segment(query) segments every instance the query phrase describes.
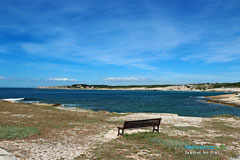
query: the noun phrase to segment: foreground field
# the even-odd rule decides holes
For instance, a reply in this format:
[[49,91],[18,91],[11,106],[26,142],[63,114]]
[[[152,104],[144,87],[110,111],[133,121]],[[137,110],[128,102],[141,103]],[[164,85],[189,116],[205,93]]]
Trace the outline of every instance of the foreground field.
[[[84,159],[226,159],[235,158],[240,155],[240,125],[239,127],[240,118],[225,115],[210,118],[184,117],[173,114],[131,113],[127,114],[108,113],[103,111],[95,112],[90,110],[57,108],[52,106],[44,105],[20,104],[0,101],[0,148],[1,148],[13,154],[17,157],[23,159],[75,159],[79,160]],[[121,126],[125,120],[130,120],[150,118],[154,118],[162,117],[162,122],[160,126],[160,133],[152,133],[151,128],[131,130],[126,130],[126,135],[122,137],[117,137],[117,126]],[[220,146],[216,149],[185,149],[185,146]]]

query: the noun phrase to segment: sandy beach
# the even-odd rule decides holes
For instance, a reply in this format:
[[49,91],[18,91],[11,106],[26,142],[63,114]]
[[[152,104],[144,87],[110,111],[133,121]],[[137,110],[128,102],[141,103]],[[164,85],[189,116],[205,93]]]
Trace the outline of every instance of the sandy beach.
[[[217,156],[221,159],[227,159],[239,156],[240,152],[239,117],[226,117],[222,116],[210,118],[191,117],[179,116],[177,114],[151,113],[131,113],[123,114],[111,113],[103,111],[97,112],[89,110],[74,108],[55,107],[48,105],[24,104],[0,101],[0,114],[1,126],[29,126],[38,128],[41,133],[25,138],[16,138],[12,139],[4,138],[0,139],[0,148],[11,155],[21,159],[64,159],[68,160],[73,159],[96,159],[100,157],[100,159],[112,159],[120,156],[127,159],[164,159],[171,156],[169,159],[184,159],[187,155],[184,154],[184,149],[175,148],[175,153],[169,151],[166,147],[171,149],[170,144],[166,144],[158,140],[175,141],[181,143],[186,141],[195,145],[210,145],[214,146],[227,145],[226,149],[221,151]],[[160,127],[160,133],[151,135],[151,128],[146,128],[127,130],[124,133],[136,136],[141,136],[146,132],[151,136],[156,136],[152,139],[158,141],[154,142],[147,142],[143,144],[144,138],[134,140],[130,140],[124,136],[117,136],[117,127],[122,126],[124,121],[129,120],[156,118],[162,117],[162,121]],[[111,153],[108,152],[112,149]]]

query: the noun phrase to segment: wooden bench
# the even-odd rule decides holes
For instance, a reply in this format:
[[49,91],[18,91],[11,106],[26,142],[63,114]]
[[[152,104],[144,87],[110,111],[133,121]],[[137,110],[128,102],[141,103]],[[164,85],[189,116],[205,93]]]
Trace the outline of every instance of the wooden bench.
[[[124,133],[124,129],[137,128],[145,127],[149,127],[152,126],[153,128],[153,132],[155,131],[159,132],[159,128],[161,120],[161,118],[155,118],[157,119],[153,119],[139,120],[129,121],[125,121],[123,127],[118,127],[118,136],[121,135],[125,134]],[[122,130],[121,134],[120,131],[120,130]]]

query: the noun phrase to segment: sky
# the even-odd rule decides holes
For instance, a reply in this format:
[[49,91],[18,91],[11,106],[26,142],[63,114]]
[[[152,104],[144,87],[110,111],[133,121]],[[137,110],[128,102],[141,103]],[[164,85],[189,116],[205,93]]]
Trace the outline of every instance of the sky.
[[110,85],[175,84],[230,82],[240,82],[240,0],[234,0],[108,0],[9,0],[0,0],[0,87],[26,87],[49,86],[79,84],[105,84]]

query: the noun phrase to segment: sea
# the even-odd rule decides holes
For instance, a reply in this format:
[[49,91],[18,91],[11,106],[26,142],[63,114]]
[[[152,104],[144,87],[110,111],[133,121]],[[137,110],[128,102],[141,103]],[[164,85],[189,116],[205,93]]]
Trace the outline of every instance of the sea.
[[220,104],[208,103],[203,100],[206,100],[205,96],[212,96],[224,94],[229,94],[222,92],[206,92],[184,91],[139,91],[117,90],[73,90],[51,89],[18,88],[0,88],[0,99],[24,103],[39,103],[60,104],[64,107],[77,107],[85,109],[91,109],[96,111],[103,110],[111,112],[125,113],[129,112],[138,113],[170,113],[177,114],[181,116],[209,117],[216,115],[229,114],[229,115],[240,116],[240,107],[234,107]]

